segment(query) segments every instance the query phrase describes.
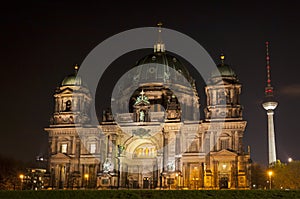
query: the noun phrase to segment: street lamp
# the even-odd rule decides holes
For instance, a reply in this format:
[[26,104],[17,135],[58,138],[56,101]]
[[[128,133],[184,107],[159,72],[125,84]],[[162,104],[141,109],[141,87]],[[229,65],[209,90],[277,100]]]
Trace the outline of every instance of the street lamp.
[[293,159],[292,158],[288,158],[288,161],[289,163],[293,161]]
[[268,172],[269,178],[269,183],[270,181],[269,187],[271,191],[272,188],[272,178],[273,172],[271,171]]
[[87,189],[88,185],[89,174],[85,174],[84,177],[86,180],[86,187]]
[[23,183],[24,175],[22,174],[20,174],[19,177],[21,181],[21,191],[23,188]]

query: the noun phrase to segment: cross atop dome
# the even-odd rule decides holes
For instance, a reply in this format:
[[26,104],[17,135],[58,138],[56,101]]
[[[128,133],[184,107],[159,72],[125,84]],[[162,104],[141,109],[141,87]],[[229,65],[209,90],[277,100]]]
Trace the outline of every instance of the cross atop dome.
[[145,93],[143,89],[140,93],[140,96],[138,96],[134,105],[137,105],[142,103],[145,104],[150,104],[149,100],[147,96],[145,96]]
[[140,93],[143,99],[145,92],[143,90],[143,88],[141,92],[142,93]]
[[161,28],[163,24],[161,23],[163,22],[158,22],[157,27],[158,25],[158,39],[155,45],[154,46],[154,52],[165,52],[165,45],[162,41],[162,35],[161,37],[162,31],[162,29]]

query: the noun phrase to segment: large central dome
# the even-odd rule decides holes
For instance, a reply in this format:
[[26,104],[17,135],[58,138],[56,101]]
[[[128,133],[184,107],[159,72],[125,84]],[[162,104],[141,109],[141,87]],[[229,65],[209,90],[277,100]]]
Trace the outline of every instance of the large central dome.
[[184,77],[188,82],[192,83],[192,78],[189,73],[185,66],[174,56],[169,54],[166,52],[154,52],[144,57],[138,61],[137,62],[135,66],[140,66],[142,67],[137,67],[141,70],[137,70],[135,76],[134,80],[139,82],[140,83],[151,80],[155,82],[167,82],[172,76],[172,80],[181,81]]

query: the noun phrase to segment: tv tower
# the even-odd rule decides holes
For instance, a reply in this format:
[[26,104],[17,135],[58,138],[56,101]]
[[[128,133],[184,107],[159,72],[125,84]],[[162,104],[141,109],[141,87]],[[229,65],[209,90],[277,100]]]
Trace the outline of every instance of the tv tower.
[[269,161],[269,165],[275,164],[276,160],[276,147],[275,140],[274,123],[273,119],[274,111],[279,103],[274,100],[273,88],[271,85],[270,66],[269,46],[269,42],[266,42],[266,57],[267,77],[267,85],[265,88],[265,98],[263,103],[262,104],[263,108],[267,111],[268,121],[268,133]]

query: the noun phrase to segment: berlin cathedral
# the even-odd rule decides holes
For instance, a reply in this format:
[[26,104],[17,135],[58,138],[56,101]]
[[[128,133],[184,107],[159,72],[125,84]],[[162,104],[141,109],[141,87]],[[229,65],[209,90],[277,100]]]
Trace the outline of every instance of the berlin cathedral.
[[[83,188],[104,189],[122,188],[131,189],[187,189],[191,190],[210,189],[249,189],[251,172],[250,167],[250,150],[245,151],[242,142],[243,136],[247,122],[242,117],[243,107],[240,102],[241,84],[232,68],[225,63],[225,57],[221,55],[220,62],[217,66],[218,71],[212,71],[211,76],[205,87],[206,102],[204,106],[204,118],[199,120],[199,97],[194,80],[190,73],[180,60],[166,51],[163,43],[159,42],[154,45],[154,52],[140,59],[130,72],[134,75],[127,75],[127,82],[137,85],[138,89],[133,92],[126,88],[131,86],[124,84],[120,90],[130,98],[124,97],[114,101],[116,107],[128,107],[129,113],[112,113],[111,109],[105,110],[98,125],[91,125],[89,111],[94,101],[86,84],[77,76],[78,66],[75,66],[75,73],[65,77],[56,90],[54,96],[55,106],[50,125],[45,130],[49,136],[49,156],[48,167],[50,174],[49,184],[55,189],[79,189]],[[188,82],[190,88],[185,84],[180,82]],[[176,84],[170,79],[177,79]]]

